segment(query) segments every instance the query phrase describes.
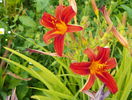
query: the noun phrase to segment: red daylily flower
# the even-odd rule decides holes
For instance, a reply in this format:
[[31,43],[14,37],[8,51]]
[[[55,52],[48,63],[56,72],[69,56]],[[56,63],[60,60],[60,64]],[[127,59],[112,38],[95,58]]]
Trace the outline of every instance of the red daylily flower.
[[106,86],[107,86],[112,93],[116,93],[118,90],[116,83],[114,79],[107,70],[116,67],[116,60],[115,58],[111,58],[109,57],[110,55],[110,48],[97,47],[98,51],[98,54],[96,54],[89,48],[84,51],[85,55],[86,53],[90,60],[89,62],[88,62],[72,63],[70,66],[71,70],[76,73],[82,75],[90,75],[90,77],[88,81],[86,83],[82,89],[82,91],[84,91],[90,89],[94,83],[94,82],[97,76]]
[[58,55],[61,56],[62,56],[64,45],[64,39],[66,32],[72,32],[81,31],[83,28],[79,26],[71,25],[68,24],[69,20],[70,22],[71,20],[76,14],[74,10],[73,10],[71,6],[66,6],[68,7],[60,5],[58,6],[57,7],[55,12],[55,14],[56,12],[55,17],[45,12],[42,17],[40,21],[40,24],[50,29],[51,29],[51,30],[44,34],[43,38],[44,42],[48,44],[50,39],[53,38],[54,38],[54,48]]

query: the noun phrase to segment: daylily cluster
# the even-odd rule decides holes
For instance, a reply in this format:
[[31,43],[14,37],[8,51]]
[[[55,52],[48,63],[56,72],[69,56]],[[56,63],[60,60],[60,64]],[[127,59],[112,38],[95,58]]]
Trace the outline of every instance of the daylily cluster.
[[[88,62],[79,62],[73,63],[70,65],[70,69],[75,73],[82,75],[90,75],[89,79],[86,83],[82,89],[82,91],[84,91],[90,89],[94,83],[97,76],[104,84],[105,84],[112,93],[116,93],[118,90],[116,83],[114,79],[107,70],[111,69],[115,67],[116,67],[116,59],[114,58],[110,58],[110,48],[105,48],[101,47],[97,46],[98,54],[95,54],[93,50],[89,48],[84,51],[84,52],[88,57],[90,61]],[[69,25],[68,23],[76,14],[75,10],[70,6],[68,6],[58,5],[55,11],[55,17],[45,12],[42,17],[40,21],[41,25],[42,25],[50,29],[52,29],[51,30],[44,34],[43,38],[44,42],[48,44],[50,39],[54,38],[54,48],[58,56],[63,56],[64,42],[64,38],[66,33],[68,32],[72,32],[81,31],[83,28],[81,26]],[[98,12],[96,7],[94,10],[98,16]],[[95,5],[94,0],[91,1],[93,1],[93,5]],[[35,52],[38,52],[42,54],[42,52],[36,51]],[[33,49],[32,52],[34,52],[35,51]]]

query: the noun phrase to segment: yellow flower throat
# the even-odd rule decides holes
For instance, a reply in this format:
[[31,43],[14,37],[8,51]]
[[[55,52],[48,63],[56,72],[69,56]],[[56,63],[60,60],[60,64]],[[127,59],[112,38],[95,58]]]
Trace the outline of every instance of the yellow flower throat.
[[89,68],[90,69],[90,73],[93,74],[99,73],[101,70],[102,69],[103,71],[103,66],[104,68],[105,64],[102,64],[98,61],[93,61]]
[[56,31],[57,29],[56,33],[59,34],[64,34],[67,30],[67,25],[62,21],[58,22],[60,23],[56,23]]

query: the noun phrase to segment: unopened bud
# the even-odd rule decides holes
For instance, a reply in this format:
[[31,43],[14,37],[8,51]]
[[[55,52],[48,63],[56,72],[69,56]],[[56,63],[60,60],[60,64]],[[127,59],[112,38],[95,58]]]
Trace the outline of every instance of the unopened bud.
[[95,0],[91,0],[92,6],[94,11],[96,15],[97,17],[99,13]]

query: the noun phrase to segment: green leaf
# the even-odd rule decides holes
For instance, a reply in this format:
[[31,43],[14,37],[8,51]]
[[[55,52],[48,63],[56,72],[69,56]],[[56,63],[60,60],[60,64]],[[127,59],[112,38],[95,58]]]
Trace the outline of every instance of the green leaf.
[[35,22],[31,17],[27,16],[20,16],[19,19],[22,24],[26,26],[35,28],[36,27],[36,23]]
[[129,82],[128,80],[126,87],[125,85],[125,88],[123,92],[120,100],[127,100],[128,97],[130,92],[131,92],[132,86],[132,73],[130,76]]
[[53,95],[62,99],[63,98],[64,99],[71,100],[73,97],[69,95],[65,94],[61,92],[56,92],[58,91],[44,89],[40,88],[36,88],[32,87],[34,89],[38,90],[43,91],[44,95],[45,94]]
[[121,5],[121,6],[125,11],[126,9],[127,14],[128,12],[128,17],[132,19],[132,8],[129,7],[125,5]]
[[27,71],[34,76],[34,74],[36,79],[37,77],[37,80],[39,76],[40,79],[38,79],[44,82],[44,83],[49,82],[46,84],[51,84],[49,85],[53,87],[49,89],[53,89],[57,91],[58,91],[68,94],[72,95],[71,94],[71,93],[65,85],[59,80],[57,76],[56,76],[51,72],[39,63],[32,59],[20,53],[13,50],[14,49],[6,48],[5,46],[5,49],[13,53],[29,62],[30,62],[37,68],[41,70],[39,71],[35,71],[32,69],[29,70],[29,69],[15,62],[8,60],[10,59],[2,58],[3,59],[9,61],[22,68]]
[[[114,95],[113,94],[112,100],[119,99],[120,100],[122,96],[123,92],[127,92],[127,93],[123,95],[125,95],[123,98],[128,95],[129,95],[130,91],[128,94],[128,91],[125,90],[126,87],[127,89],[126,85],[129,86],[127,85],[129,84],[125,84],[127,80],[128,74],[130,76],[129,72],[130,74],[131,72],[131,64],[132,62],[131,57],[129,53],[128,49],[124,48],[123,51],[122,56],[123,54],[121,61],[121,65],[119,66],[119,70],[117,72],[115,78],[116,76],[118,88],[118,92]],[[127,99],[123,99],[121,100],[125,100]]]
[[29,88],[28,88],[26,84],[24,85],[19,85],[17,88],[17,95],[19,99],[19,100],[23,100],[23,99],[26,95],[28,91]]
[[1,67],[0,69],[0,90],[1,90],[4,84],[5,79],[6,75],[4,77],[3,75],[3,71]]
[[20,65],[20,64],[6,58],[0,57],[2,59],[8,62],[9,63],[11,63],[17,66],[18,67],[19,67],[26,71],[30,74],[35,78],[41,81],[42,82],[49,88],[51,87],[38,73],[30,68],[28,68],[24,66]]
[[36,8],[37,12],[43,11],[46,6],[48,5],[49,1],[50,0],[35,0],[36,2]]
[[61,99],[57,99],[49,97],[39,95],[35,95],[31,97],[31,98],[39,100],[59,100]]
[[8,89],[13,89],[17,86],[21,84],[20,83],[23,81],[21,80],[19,80],[13,77],[12,79],[12,76],[9,80],[8,86],[9,85]]
[[23,0],[6,0],[6,2],[10,5],[14,5],[19,3]]

